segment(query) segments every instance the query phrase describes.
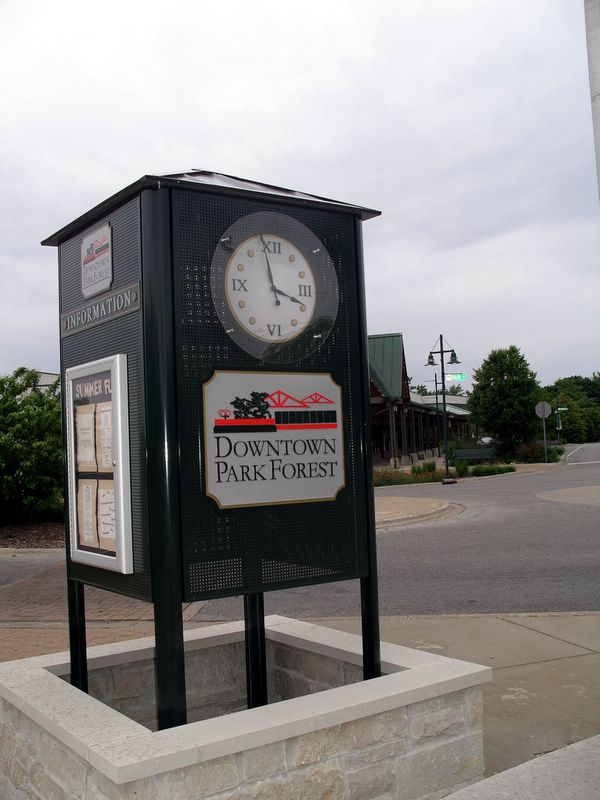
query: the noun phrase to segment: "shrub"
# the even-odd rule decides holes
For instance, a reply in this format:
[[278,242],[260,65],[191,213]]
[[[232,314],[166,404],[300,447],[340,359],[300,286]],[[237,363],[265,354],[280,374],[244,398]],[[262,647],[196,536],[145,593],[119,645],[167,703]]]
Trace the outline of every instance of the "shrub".
[[528,442],[518,446],[515,451],[515,456],[517,461],[525,463],[537,463],[544,462],[544,448],[543,443],[537,442]]
[[453,463],[454,468],[456,472],[456,476],[461,478],[468,477],[469,473],[469,466],[466,460],[457,459]]
[[554,463],[558,462],[561,458],[565,451],[564,447],[556,446],[551,446],[547,448],[547,459],[548,463]]
[[511,465],[485,464],[482,464],[473,467],[471,471],[472,476],[476,477],[489,476],[499,474],[511,473],[516,471],[515,467]]
[[440,471],[424,473],[419,465],[415,465],[419,471],[407,473],[402,470],[387,468],[374,470],[374,486],[401,485],[407,485],[432,482],[440,482],[444,476]]
[[[544,448],[543,442],[536,441],[520,445],[516,451],[516,460],[525,463],[544,463],[545,459]],[[559,461],[564,452],[564,448],[557,446],[547,446],[547,459],[548,463],[555,463]]]
[[425,475],[436,472],[436,461],[429,461],[422,464],[413,464],[411,468],[411,473],[414,475]]

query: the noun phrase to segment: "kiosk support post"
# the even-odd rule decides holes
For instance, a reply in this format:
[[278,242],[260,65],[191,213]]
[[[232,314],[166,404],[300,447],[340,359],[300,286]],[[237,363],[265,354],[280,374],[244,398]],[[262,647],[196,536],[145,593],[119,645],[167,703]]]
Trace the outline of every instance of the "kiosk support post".
[[378,586],[376,544],[376,532],[371,453],[370,410],[368,359],[364,275],[361,222],[355,217],[355,232],[357,268],[359,340],[362,344],[363,351],[361,360],[364,370],[362,377],[362,402],[363,406],[362,423],[363,427],[362,438],[364,445],[362,456],[367,505],[367,534],[366,538],[367,556],[367,575],[360,579],[361,597],[363,651],[363,676],[365,680],[381,676]]
[[266,657],[266,642],[264,618],[264,593],[252,593],[244,596],[245,631],[246,664],[248,709],[268,704]]
[[186,706],[182,606],[182,573],[179,534],[178,458],[175,381],[175,355],[172,350],[172,273],[169,228],[169,189],[161,189],[142,193],[143,237],[146,272],[144,291],[146,353],[153,354],[146,362],[148,489],[150,517],[150,539],[152,570],[152,596],[154,605],[156,698],[159,730],[184,724],[187,720]]
[[71,684],[82,691],[88,693],[88,685],[87,654],[84,585],[68,577],[67,582],[68,616],[69,622],[70,666]]

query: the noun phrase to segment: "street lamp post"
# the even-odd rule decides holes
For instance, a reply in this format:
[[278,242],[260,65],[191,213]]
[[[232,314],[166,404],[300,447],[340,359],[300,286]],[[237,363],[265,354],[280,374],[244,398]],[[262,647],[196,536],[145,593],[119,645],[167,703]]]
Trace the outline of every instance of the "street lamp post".
[[443,436],[445,464],[445,477],[444,482],[455,482],[450,478],[449,471],[448,444],[448,426],[446,400],[445,369],[444,355],[450,354],[449,364],[453,365],[461,363],[457,358],[455,351],[452,348],[444,349],[444,339],[442,334],[440,334],[439,341],[439,350],[432,349],[429,354],[426,366],[437,366],[434,359],[434,354],[439,354],[440,358],[441,374],[441,384],[443,412]]
[[429,383],[434,382],[435,388],[435,399],[436,415],[437,441],[437,451],[439,457],[439,443],[441,438],[440,421],[438,411],[438,377],[436,372],[434,375],[434,380],[425,381],[425,383]]

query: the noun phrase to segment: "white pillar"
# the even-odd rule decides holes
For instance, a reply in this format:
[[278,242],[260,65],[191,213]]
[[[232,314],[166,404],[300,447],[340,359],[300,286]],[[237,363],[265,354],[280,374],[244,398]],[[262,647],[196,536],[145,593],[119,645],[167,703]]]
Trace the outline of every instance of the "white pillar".
[[596,161],[599,193],[600,191],[600,0],[585,0],[585,11],[587,42],[588,60],[590,81],[593,125],[596,155]]

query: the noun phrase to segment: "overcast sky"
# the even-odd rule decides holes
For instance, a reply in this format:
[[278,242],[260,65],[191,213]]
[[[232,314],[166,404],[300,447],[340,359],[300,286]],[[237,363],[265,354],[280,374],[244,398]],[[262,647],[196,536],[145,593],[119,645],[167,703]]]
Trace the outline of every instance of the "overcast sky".
[[0,274],[0,375],[24,365],[47,371],[59,369],[57,251],[39,246],[40,240],[142,175],[199,168],[236,175],[379,209],[383,216],[363,224],[369,333],[403,332],[409,373],[416,384],[433,378],[433,370],[422,365],[442,332],[469,375],[493,349],[518,345],[543,384],[567,375],[600,372],[600,209],[595,172],[583,0],[304,0],[298,3],[264,0],[106,2],[0,0],[1,225]]

